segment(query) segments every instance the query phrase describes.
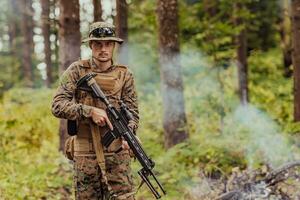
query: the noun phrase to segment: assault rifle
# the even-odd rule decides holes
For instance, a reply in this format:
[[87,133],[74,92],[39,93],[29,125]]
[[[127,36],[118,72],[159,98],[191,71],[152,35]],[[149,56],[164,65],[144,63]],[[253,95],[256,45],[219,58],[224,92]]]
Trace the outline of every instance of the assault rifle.
[[113,130],[106,133],[102,139],[102,143],[106,148],[116,139],[121,137],[125,139],[133,152],[135,156],[140,163],[142,167],[138,172],[142,180],[142,183],[146,183],[146,184],[156,198],[157,199],[161,198],[161,195],[159,193],[149,180],[149,176],[152,176],[157,185],[165,196],[166,192],[154,174],[152,170],[154,168],[155,164],[147,155],[139,142],[127,125],[129,120],[133,119],[132,115],[125,104],[122,101],[120,107],[120,112],[110,103],[93,77],[97,74],[89,73],[81,78],[77,83],[77,89],[86,90],[84,91],[92,92],[93,96],[100,99],[101,101],[105,103],[108,116],[113,125]]

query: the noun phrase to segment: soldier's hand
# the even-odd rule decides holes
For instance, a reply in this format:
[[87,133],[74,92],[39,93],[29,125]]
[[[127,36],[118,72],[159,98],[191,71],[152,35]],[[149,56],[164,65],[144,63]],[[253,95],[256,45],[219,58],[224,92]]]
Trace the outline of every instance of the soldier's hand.
[[97,108],[93,107],[95,108],[92,108],[91,113],[91,117],[94,123],[95,123],[100,126],[103,126],[108,125],[108,127],[112,130],[113,130],[113,126],[110,121],[105,110]]
[[[136,157],[135,156],[132,150],[128,144],[128,142],[126,140],[122,139],[122,149],[124,150],[128,150],[129,151],[129,155],[132,157]],[[139,138],[135,135],[136,138],[141,145],[141,142]]]
[[[131,150],[129,144],[128,146],[128,142],[126,140],[122,139],[122,148],[126,150]],[[135,137],[138,141],[141,145],[141,142],[139,138],[135,135]]]
[[130,150],[130,148],[127,142],[127,140],[126,142],[123,138],[122,143],[122,149],[126,150]]

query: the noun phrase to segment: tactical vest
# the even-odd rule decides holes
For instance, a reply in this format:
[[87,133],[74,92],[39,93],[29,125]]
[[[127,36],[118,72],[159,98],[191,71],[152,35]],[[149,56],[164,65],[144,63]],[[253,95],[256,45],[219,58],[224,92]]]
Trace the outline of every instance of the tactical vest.
[[[94,78],[110,102],[114,106],[118,109],[120,107],[119,103],[122,98],[122,90],[125,83],[128,68],[124,66],[115,65],[103,72],[100,71],[95,68],[93,68],[89,60],[81,60],[79,66],[80,68],[79,73],[80,71],[79,77],[83,77],[85,75],[92,72],[97,74]],[[91,130],[89,124],[92,121],[89,119],[84,119],[77,122],[78,126],[78,130],[77,134],[74,138],[74,152],[75,156],[95,155],[94,145],[93,144]],[[76,90],[75,95],[75,102],[103,109],[105,109],[105,104],[99,99],[93,98],[90,92],[80,90]],[[110,145],[108,149],[104,149],[104,153],[109,153],[114,152],[121,148],[122,143],[121,139],[117,139]],[[100,127],[100,132],[102,137],[108,130],[108,127]]]

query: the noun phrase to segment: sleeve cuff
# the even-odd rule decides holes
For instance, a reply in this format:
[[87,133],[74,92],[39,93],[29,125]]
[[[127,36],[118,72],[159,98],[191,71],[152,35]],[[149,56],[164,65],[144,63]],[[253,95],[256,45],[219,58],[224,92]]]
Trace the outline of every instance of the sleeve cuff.
[[93,107],[91,106],[86,105],[82,105],[82,115],[87,118],[91,117],[91,112]]

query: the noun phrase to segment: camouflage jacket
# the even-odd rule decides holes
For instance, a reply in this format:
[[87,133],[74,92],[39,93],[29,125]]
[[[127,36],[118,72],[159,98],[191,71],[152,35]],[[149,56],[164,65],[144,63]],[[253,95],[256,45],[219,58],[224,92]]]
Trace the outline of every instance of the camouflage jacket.
[[[112,86],[110,83],[101,85],[100,86],[110,102],[117,108],[119,108],[119,101],[122,100],[128,107],[134,118],[135,119],[129,122],[129,127],[135,132],[138,127],[139,117],[137,96],[134,84],[134,79],[132,74],[127,67],[118,65],[113,65],[105,71],[100,71],[93,62],[91,58],[90,60],[80,60],[73,63],[66,70],[61,77],[59,86],[54,96],[51,109],[54,116],[71,120],[76,120],[80,121],[90,117],[91,115],[91,104],[90,104],[92,96],[84,91],[78,91],[76,88],[76,82],[82,77],[88,73],[92,72],[96,73],[98,77],[106,79],[111,77],[115,83]],[[96,106],[100,108],[105,109],[104,103],[98,102]],[[110,92],[112,88],[116,88],[114,92]],[[111,74],[113,76],[107,76]]]

